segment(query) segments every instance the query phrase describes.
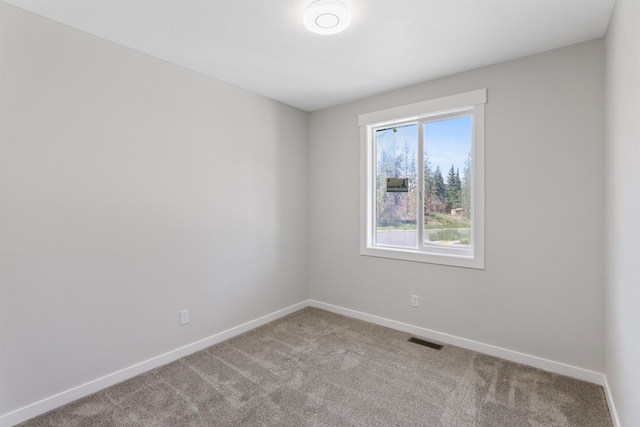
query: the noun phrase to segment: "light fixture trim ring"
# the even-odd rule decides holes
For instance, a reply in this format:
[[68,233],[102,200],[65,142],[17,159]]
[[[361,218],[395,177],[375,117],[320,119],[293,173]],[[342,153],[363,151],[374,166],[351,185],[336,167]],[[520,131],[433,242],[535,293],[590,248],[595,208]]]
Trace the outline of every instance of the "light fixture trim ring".
[[317,0],[308,7],[305,12],[303,21],[305,26],[314,33],[326,35],[331,34],[335,34],[344,30],[351,24],[351,13],[345,4],[338,0]]

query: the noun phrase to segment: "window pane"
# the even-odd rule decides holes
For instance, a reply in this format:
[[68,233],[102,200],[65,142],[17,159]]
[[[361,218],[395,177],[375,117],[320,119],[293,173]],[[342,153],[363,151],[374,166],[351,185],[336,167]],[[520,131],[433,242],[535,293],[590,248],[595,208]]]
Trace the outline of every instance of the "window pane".
[[416,248],[418,239],[417,222],[417,156],[418,124],[410,124],[376,131],[376,217],[375,232],[376,244]]
[[471,115],[424,123],[424,186],[425,190],[424,205],[425,216],[423,233],[425,246],[443,246],[469,249],[471,242],[471,176],[472,123]]

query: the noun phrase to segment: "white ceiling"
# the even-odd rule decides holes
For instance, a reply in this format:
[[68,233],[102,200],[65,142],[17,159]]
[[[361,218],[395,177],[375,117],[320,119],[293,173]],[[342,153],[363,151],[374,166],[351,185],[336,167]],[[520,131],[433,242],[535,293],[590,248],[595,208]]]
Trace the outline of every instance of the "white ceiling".
[[89,33],[305,110],[311,111],[448,75],[604,36],[615,0],[344,0],[353,13],[352,25],[344,32],[330,37],[308,32],[302,21],[303,12],[313,0],[5,0],[6,2]]

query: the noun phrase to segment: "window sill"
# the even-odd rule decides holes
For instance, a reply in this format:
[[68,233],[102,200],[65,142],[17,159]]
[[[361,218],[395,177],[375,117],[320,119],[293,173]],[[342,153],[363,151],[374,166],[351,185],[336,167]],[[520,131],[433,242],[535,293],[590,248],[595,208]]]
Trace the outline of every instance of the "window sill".
[[378,246],[376,247],[365,247],[361,248],[360,254],[364,256],[369,256],[408,261],[460,267],[484,270],[484,259],[470,255],[457,255],[450,252],[445,254],[441,254],[408,249],[407,248],[391,247],[387,248]]

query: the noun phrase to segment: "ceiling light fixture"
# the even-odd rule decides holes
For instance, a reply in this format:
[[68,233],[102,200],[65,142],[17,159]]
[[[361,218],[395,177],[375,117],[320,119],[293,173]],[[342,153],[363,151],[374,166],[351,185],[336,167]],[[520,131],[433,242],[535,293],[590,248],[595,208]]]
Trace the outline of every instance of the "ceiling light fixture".
[[310,5],[306,10],[304,16],[304,25],[311,31],[318,34],[334,34],[342,31],[350,25],[351,21],[351,13],[345,4],[338,0],[317,0]]

